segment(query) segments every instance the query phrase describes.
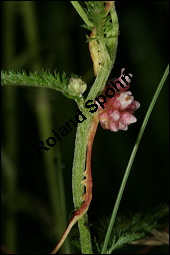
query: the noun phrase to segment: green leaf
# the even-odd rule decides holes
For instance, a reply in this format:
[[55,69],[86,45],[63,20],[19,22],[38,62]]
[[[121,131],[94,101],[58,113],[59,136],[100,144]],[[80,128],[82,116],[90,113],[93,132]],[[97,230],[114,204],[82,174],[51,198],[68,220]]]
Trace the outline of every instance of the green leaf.
[[44,70],[37,72],[31,72],[27,75],[25,71],[17,72],[11,71],[7,72],[5,71],[1,71],[1,84],[4,85],[24,86],[40,87],[53,89],[61,92],[67,97],[71,99],[75,99],[75,100],[79,101],[79,97],[74,94],[68,89],[69,79],[67,78],[65,72],[60,78],[60,75],[54,71],[53,73],[52,73],[48,71],[42,71]]
[[[107,249],[105,254],[110,254],[115,250],[122,248],[125,245],[131,242],[142,239],[143,238],[150,234],[152,230],[159,227],[160,228],[165,228],[164,224],[167,225],[167,216],[169,212],[169,208],[165,205],[161,205],[157,207],[145,213],[146,212],[139,212],[133,215],[122,215],[118,217],[117,217],[114,228],[111,233],[108,244],[108,249]],[[96,228],[100,229],[99,230],[96,235],[98,235],[98,244],[101,243],[102,234],[105,233],[107,226],[109,222],[109,218],[104,219],[106,220],[103,219],[98,223]],[[100,253],[101,249],[98,251]],[[102,247],[102,245],[99,246]]]

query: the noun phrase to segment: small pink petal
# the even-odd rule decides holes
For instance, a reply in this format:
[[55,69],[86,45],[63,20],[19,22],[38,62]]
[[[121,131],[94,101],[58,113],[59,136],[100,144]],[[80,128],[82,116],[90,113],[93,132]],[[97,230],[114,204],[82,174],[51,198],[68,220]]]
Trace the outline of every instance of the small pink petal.
[[119,124],[119,130],[124,130],[125,132],[128,128],[128,126],[124,124],[123,125],[120,121]]
[[111,114],[108,115],[113,118],[114,121],[118,121],[119,120],[121,115],[118,110],[114,110]]
[[100,123],[103,129],[108,130],[109,129],[108,122],[102,122],[100,119]]
[[121,123],[128,125],[136,122],[137,120],[135,116],[131,113],[127,111],[126,111],[122,113],[121,118]]
[[101,125],[104,129],[109,129],[108,124],[108,116],[106,112],[99,114],[99,118]]
[[135,111],[140,107],[140,103],[134,100],[133,101],[129,107],[129,108],[131,111]]
[[134,97],[133,97],[131,92],[129,91],[125,92],[123,92],[117,97],[116,102],[118,99],[121,105],[121,110],[125,110],[132,102],[134,99]]
[[112,109],[114,109],[114,108],[119,110],[121,108],[121,104],[119,100],[116,99],[111,105],[110,103],[108,104],[112,106]]
[[116,122],[109,121],[109,129],[114,132],[117,132],[119,129],[119,124],[120,123]]

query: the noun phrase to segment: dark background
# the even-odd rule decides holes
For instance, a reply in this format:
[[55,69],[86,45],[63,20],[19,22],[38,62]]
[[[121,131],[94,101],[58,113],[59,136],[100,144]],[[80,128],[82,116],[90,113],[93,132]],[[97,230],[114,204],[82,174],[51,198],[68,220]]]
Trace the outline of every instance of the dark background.
[[[53,229],[53,212],[50,194],[50,179],[47,179],[50,164],[56,165],[61,155],[59,165],[64,186],[66,208],[65,212],[66,222],[68,222],[70,213],[74,209],[72,201],[71,176],[75,136],[76,130],[73,131],[54,147],[41,155],[35,150],[34,146],[37,141],[46,139],[52,135],[51,130],[58,130],[67,121],[75,116],[76,103],[66,98],[60,93],[53,90],[25,87],[4,87],[1,89],[2,95],[2,112],[1,116],[2,138],[2,229],[2,243],[13,251],[21,253],[48,253],[59,239],[64,229],[59,230],[57,239]],[[110,215],[112,211],[119,187],[138,133],[149,105],[168,62],[168,24],[168,1],[117,1],[116,8],[119,20],[120,31],[116,61],[110,78],[119,77],[122,68],[133,74],[134,79],[131,86],[131,90],[136,100],[140,102],[141,106],[135,115],[139,121],[130,127],[127,132],[120,131],[116,133],[104,130],[99,126],[94,142],[92,167],[94,184],[92,201],[89,212],[90,222]],[[70,2],[39,1],[35,2],[25,1],[2,1],[1,5],[2,9],[2,44],[1,53],[3,70],[24,70],[28,72],[42,69],[76,74],[88,83],[88,92],[94,80],[92,64],[85,36],[90,32],[80,26],[84,24]],[[140,144],[121,203],[119,212],[124,214],[145,211],[158,205],[168,203],[168,156],[168,131],[169,127],[168,96],[168,83],[167,80],[155,106]],[[44,109],[49,108],[48,112],[44,110],[44,119],[42,123],[37,108],[41,92],[44,99]],[[75,227],[70,235],[70,239],[78,235]],[[42,134],[42,125],[46,126],[44,138]],[[56,203],[60,206],[56,195]],[[167,253],[166,249],[160,251]]]

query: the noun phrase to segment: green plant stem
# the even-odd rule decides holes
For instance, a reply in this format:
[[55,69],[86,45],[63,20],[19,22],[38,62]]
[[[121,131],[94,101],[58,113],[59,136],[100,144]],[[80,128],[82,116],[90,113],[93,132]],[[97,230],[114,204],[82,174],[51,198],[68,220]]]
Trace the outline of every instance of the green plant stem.
[[[76,209],[80,208],[82,203],[80,197],[83,195],[84,191],[84,187],[81,183],[81,182],[83,178],[83,172],[85,169],[86,152],[88,140],[89,130],[91,125],[93,114],[88,112],[86,108],[85,107],[83,113],[87,119],[82,123],[80,123],[77,129],[75,145],[74,159],[73,164],[72,189],[73,187],[73,197],[74,205]],[[80,235],[80,239],[82,252],[84,254],[92,254],[92,249],[89,228],[88,230],[87,223],[87,216],[86,213],[78,223]],[[90,92],[91,99],[95,98],[95,97],[103,88],[107,80],[111,70],[112,66],[112,65],[109,61],[109,64],[106,63],[105,67],[102,70],[97,77],[93,86]]]
[[[72,179],[73,197],[74,205],[76,209],[80,208],[82,202],[81,202],[80,198],[81,196],[84,192],[84,187],[81,183],[83,175],[83,171],[85,170],[85,166],[86,152],[88,140],[89,130],[90,128],[93,115],[87,111],[86,107],[85,109],[84,107],[84,115],[86,116],[87,120],[86,120],[78,126],[76,137],[75,146],[74,158],[73,165],[73,175]],[[91,89],[87,98],[87,100],[90,99],[94,99],[99,92],[103,90],[104,87],[112,68],[112,62],[108,61],[106,61],[105,65],[102,70],[97,77]],[[80,239],[82,251],[83,254],[92,254],[92,249],[89,228],[88,230],[87,223],[87,216],[86,213],[78,223],[80,234]],[[84,223],[86,223],[86,227],[85,225]]]
[[86,13],[79,3],[78,1],[70,1],[71,3],[74,7],[80,16],[87,26],[93,28],[93,23],[90,22]]
[[[84,187],[81,183],[81,182],[83,178],[83,172],[85,168],[86,148],[87,150],[88,135],[91,122],[92,116],[85,114],[87,115],[83,114],[87,117],[87,120],[86,120],[78,126],[76,136],[75,147],[73,164],[72,177],[72,184],[73,196],[74,206],[77,210],[78,209],[80,208],[82,203],[80,197],[83,195],[84,191]],[[87,215],[86,213],[78,223],[79,230],[80,234],[80,240],[82,252],[84,254],[93,254],[92,249],[90,233],[87,224],[88,222]],[[85,225],[84,223],[86,223],[86,227]]]
[[106,254],[107,246],[109,241],[110,235],[112,231],[115,220],[117,213],[121,200],[123,194],[128,178],[134,159],[136,154],[142,137],[144,132],[150,116],[152,112],[154,106],[159,95],[167,77],[169,72],[169,65],[168,65],[164,73],[156,91],[151,102],[147,112],[146,114],[140,130],[133,149],[127,166],[121,185],[119,190],[117,198],[115,203],[110,221],[108,228],[103,245],[102,249],[101,254]]
[[[112,37],[111,42],[108,43],[108,47],[111,59],[113,62],[114,63],[115,61],[117,49],[118,40],[117,39],[119,32],[119,25],[117,13],[115,10],[115,3],[112,9],[110,9],[110,13],[113,25],[114,25],[113,28],[112,34],[111,35]],[[113,48],[112,49],[112,46],[110,50],[110,45],[111,43],[117,46]]]
[[[75,208],[78,209],[81,207],[82,202],[80,198],[84,193],[84,187],[81,182],[83,178],[83,173],[85,169],[86,154],[89,132],[92,121],[93,114],[88,112],[86,108],[81,107],[81,110],[87,119],[82,123],[78,125],[76,136],[74,156],[73,165],[72,175],[72,179],[73,199]],[[102,55],[103,62],[103,66],[101,70],[96,78],[94,83],[88,95],[87,100],[94,100],[98,93],[102,92],[111,71],[115,60],[117,48],[117,42],[118,38],[116,36],[116,39],[112,45],[113,53],[111,60],[107,50],[104,38],[104,36],[100,30],[98,32],[98,39],[100,44]],[[80,239],[82,254],[93,254],[90,234],[88,226],[88,218],[86,213],[78,222],[78,224],[80,235]],[[86,16],[81,12],[82,8],[81,6],[72,3],[86,24],[88,26]],[[118,27],[118,20],[116,24]],[[78,2],[73,2],[76,3]]]

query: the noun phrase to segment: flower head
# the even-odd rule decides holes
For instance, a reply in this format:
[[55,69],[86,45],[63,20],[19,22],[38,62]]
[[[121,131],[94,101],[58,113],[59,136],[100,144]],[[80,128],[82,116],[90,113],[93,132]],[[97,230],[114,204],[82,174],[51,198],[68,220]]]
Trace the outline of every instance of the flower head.
[[[112,131],[116,132],[119,130],[127,130],[129,125],[136,122],[137,120],[133,113],[140,107],[140,103],[134,100],[134,96],[133,98],[131,91],[125,91],[131,86],[126,83],[126,87],[122,88],[119,88],[119,92],[115,93],[114,97],[110,98],[111,97],[107,98],[106,103],[104,103],[104,108],[102,108],[98,103],[99,118],[101,125],[104,129],[109,129]],[[116,81],[120,80],[120,78],[118,78]]]
[[78,95],[76,96],[82,97],[82,95],[85,91],[87,88],[87,84],[84,82],[79,78],[72,78],[74,77],[70,78],[70,82],[68,86],[69,90],[74,94],[72,95]]

